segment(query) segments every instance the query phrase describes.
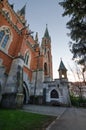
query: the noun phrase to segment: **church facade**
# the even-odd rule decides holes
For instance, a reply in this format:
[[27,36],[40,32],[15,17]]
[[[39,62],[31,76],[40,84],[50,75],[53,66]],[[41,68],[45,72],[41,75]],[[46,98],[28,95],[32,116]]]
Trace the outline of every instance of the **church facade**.
[[58,71],[59,73],[59,79],[53,80],[52,60],[51,45],[51,38],[49,34],[47,26],[46,27],[43,38],[40,46],[38,39],[38,34],[37,32],[35,38],[33,38],[32,33],[28,26],[26,25],[25,14],[25,10],[26,6],[25,6],[17,12],[14,11],[13,5],[9,5],[11,4],[6,0],[0,0],[0,104],[4,107],[21,107],[25,102],[25,104],[29,103],[33,103],[35,102],[39,104],[51,104],[55,103],[60,104],[64,104],[68,105],[70,103],[68,87],[67,70],[64,65],[62,60],[61,62]]

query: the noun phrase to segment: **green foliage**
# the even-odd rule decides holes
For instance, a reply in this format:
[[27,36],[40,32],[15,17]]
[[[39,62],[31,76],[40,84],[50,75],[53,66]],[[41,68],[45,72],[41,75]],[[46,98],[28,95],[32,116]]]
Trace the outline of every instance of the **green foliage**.
[[85,57],[86,59],[86,1],[84,0],[67,0],[63,1],[59,3],[64,9],[64,11],[63,16],[67,16],[66,15],[70,16],[70,20],[68,21],[66,25],[67,25],[67,27],[70,31],[70,33],[68,35],[71,37],[72,41],[69,45],[70,45],[70,49],[73,54],[73,58],[75,59],[79,59],[78,63],[84,65],[84,61],[86,60]]
[[[56,118],[55,117],[42,115],[38,114],[35,114],[21,111],[13,110],[0,110],[0,130],[40,130],[46,127],[46,125],[47,125],[52,121]],[[45,123],[47,122],[48,124]]]
[[86,99],[85,99],[81,97],[76,97],[72,95],[70,96],[71,102],[71,103],[73,106],[80,107],[86,107]]
[[74,106],[79,107],[79,98],[77,97],[75,97],[71,95],[70,97],[71,101],[71,104]]

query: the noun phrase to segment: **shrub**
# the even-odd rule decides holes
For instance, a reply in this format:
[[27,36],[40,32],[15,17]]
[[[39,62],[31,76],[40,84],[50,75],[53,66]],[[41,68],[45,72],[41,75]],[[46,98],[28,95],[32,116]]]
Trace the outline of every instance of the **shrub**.
[[72,95],[70,96],[71,102],[71,103],[73,106],[80,107],[86,107],[86,99],[81,97],[76,97]]

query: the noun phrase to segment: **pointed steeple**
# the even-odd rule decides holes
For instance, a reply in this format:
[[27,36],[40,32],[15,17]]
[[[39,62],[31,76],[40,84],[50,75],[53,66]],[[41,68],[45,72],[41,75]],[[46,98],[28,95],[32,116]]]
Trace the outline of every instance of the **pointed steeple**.
[[62,70],[67,71],[67,70],[62,60],[61,60],[58,71]]
[[50,39],[49,33],[48,30],[47,23],[46,25],[46,29],[44,35],[44,37]]
[[17,13],[19,17],[24,25],[26,24],[25,16],[26,4],[19,10],[18,11]]
[[38,32],[36,32],[35,40],[38,44]]
[[18,11],[19,15],[24,16],[25,16],[26,4],[21,8],[22,9]]
[[67,79],[67,70],[62,60],[61,60],[58,71],[59,71],[59,78],[62,79]]

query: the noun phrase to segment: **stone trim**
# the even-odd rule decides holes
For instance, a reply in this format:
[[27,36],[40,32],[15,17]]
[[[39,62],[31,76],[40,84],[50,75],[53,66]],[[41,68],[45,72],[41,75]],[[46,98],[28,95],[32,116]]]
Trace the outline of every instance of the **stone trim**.
[[16,25],[13,24],[9,17],[7,17],[4,11],[0,10],[0,13],[5,17],[8,22],[9,24],[10,22],[10,24],[15,30],[18,34],[21,34],[21,32]]

